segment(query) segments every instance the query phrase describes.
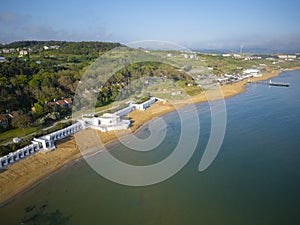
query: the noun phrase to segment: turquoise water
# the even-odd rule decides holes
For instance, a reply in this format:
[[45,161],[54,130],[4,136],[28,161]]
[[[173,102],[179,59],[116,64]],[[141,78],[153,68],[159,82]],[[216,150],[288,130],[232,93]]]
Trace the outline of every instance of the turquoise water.
[[[166,181],[155,185],[144,187],[132,187],[124,186],[111,182],[100,176],[95,172],[82,160],[52,176],[14,201],[0,209],[0,224],[7,225],[12,224],[66,224],[79,225],[92,224],[125,225],[146,224],[166,225],[170,224],[209,225],[248,225],[258,224],[265,225],[300,224],[300,116],[300,71],[283,73],[272,81],[280,81],[292,83],[290,88],[272,87],[262,84],[248,84],[246,92],[226,100],[227,112],[227,128],[225,138],[219,154],[211,166],[203,172],[198,172],[198,165],[208,140],[210,129],[210,111],[207,104],[198,104],[197,109],[199,113],[201,126],[201,132],[198,146],[192,158],[180,172]],[[167,139],[154,151],[147,153],[135,153],[131,151],[126,151],[122,145],[117,143],[111,146],[112,155],[136,165],[151,163],[159,161],[168,156],[177,143],[180,123],[176,111],[163,116],[168,126]],[[146,126],[139,135],[146,136],[148,131]]]

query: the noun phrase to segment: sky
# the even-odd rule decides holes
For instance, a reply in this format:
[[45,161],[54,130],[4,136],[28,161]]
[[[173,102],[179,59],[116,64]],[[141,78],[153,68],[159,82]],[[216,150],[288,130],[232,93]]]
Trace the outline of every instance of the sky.
[[103,0],[69,1],[65,0],[39,1],[28,0],[24,1],[11,0],[0,3],[0,43],[7,43],[19,40],[56,40],[79,41],[113,41],[125,44],[130,42],[146,40],[158,40],[171,42],[191,48],[222,49],[234,49],[242,45],[246,48],[258,48],[289,49],[300,50],[300,28],[299,24],[300,18],[300,1],[296,0],[277,1],[273,0],[211,0],[207,1],[197,0],[176,1],[162,0],[143,1],[139,0],[128,1],[116,0]]

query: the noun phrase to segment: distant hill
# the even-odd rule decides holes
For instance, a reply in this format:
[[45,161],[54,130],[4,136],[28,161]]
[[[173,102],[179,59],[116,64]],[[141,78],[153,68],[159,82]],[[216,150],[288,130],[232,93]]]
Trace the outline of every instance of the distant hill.
[[46,45],[57,45],[62,46],[64,42],[65,43],[67,42],[61,41],[41,41],[31,40],[29,41],[20,41],[9,43],[10,44],[5,44],[1,46],[0,47],[5,48],[29,48],[38,47],[42,47]]
[[[244,46],[243,51],[245,53],[266,54],[295,54],[295,53],[300,51],[300,49],[297,51],[295,51],[295,49],[290,50],[286,49],[282,50],[278,49],[266,48],[256,48],[258,47],[246,48]],[[198,52],[212,54],[232,53],[239,53],[241,49],[237,48],[233,49],[228,48],[224,49],[212,49],[198,48],[196,49],[192,49],[193,51]]]
[[37,50],[42,49],[45,47],[49,47],[50,50],[54,50],[58,48],[55,48],[51,49],[51,45],[52,47],[54,46],[59,48],[60,50],[59,52],[63,54],[76,54],[74,55],[83,54],[91,54],[100,52],[104,52],[112,49],[121,45],[120,43],[104,42],[85,42],[87,41],[81,42],[77,42],[55,41],[37,41],[33,40],[31,41],[21,41],[13,42],[8,44],[0,45],[0,49],[6,48],[10,49],[11,48],[30,48],[34,50]]

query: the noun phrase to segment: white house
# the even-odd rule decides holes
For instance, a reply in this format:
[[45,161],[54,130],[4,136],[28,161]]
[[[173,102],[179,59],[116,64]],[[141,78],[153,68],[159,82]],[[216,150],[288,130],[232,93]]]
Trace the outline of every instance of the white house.
[[21,50],[19,53],[19,57],[24,57],[22,56],[28,55],[28,51],[26,50]]

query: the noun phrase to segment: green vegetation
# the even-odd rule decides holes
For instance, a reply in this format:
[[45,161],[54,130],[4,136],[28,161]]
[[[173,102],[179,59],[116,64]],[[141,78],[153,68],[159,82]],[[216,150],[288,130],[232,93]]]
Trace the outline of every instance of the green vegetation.
[[[118,43],[90,42],[40,41],[21,41],[0,46],[1,56],[6,58],[0,62],[0,114],[7,116],[9,123],[9,128],[1,128],[0,140],[1,144],[8,142],[14,137],[21,137],[33,133],[38,136],[52,131],[52,128],[46,131],[38,131],[70,116],[72,109],[90,105],[96,107],[95,112],[100,115],[105,112],[113,112],[121,108],[129,98],[141,102],[146,101],[150,95],[166,99],[186,99],[186,94],[192,96],[200,93],[202,89],[197,84],[209,85],[215,81],[215,76],[240,73],[247,68],[256,68],[262,71],[272,71],[300,65],[300,60],[290,61],[279,60],[275,55],[266,55],[259,59],[246,60],[242,58],[223,57],[219,55],[212,55],[174,51],[146,51],[142,49],[133,49],[125,47]],[[58,103],[68,98],[73,99],[76,90],[84,91],[97,100],[93,102],[85,101],[84,102],[76,101],[72,104]],[[0,154],[11,151],[29,142],[29,136],[20,143],[5,147],[0,150]],[[17,115],[8,117],[8,112],[18,111]],[[88,79],[84,82],[79,83],[83,75]],[[53,128],[55,131],[66,124],[62,124]],[[123,51],[112,51],[116,48]],[[272,56],[273,60],[266,60]],[[104,63],[105,67],[98,67]],[[120,66],[116,66],[116,61]]]
[[28,135],[33,133],[38,130],[38,127],[29,127],[25,128],[15,128],[2,132],[0,136],[0,144],[3,144],[12,141],[12,139],[16,137],[20,137]]
[[[111,107],[113,102],[123,100],[132,95],[139,95],[143,88],[147,86],[141,78],[146,77],[159,77],[166,80],[169,79],[177,82],[190,83],[194,80],[183,71],[179,71],[177,67],[163,63],[147,61],[147,53],[143,59],[139,51],[128,48],[127,47],[125,53],[119,53],[114,56],[117,58],[121,58],[129,54],[136,56],[140,60],[145,62],[129,64],[123,68],[119,69],[106,83],[101,83],[101,78],[97,72],[99,68],[90,68],[91,64],[104,53],[117,47],[121,47],[120,43],[88,42],[37,41],[22,41],[0,46],[1,56],[5,57],[5,61],[0,63],[0,114],[7,116],[9,123],[9,127],[5,130],[1,127],[0,144],[11,142],[13,137],[22,137],[27,136],[22,142],[1,147],[1,155],[8,152],[15,150],[29,143],[33,136],[27,134],[32,134],[35,136],[44,135],[46,131],[38,131],[70,115],[74,106],[69,105],[65,106],[58,105],[55,101],[64,98],[73,98],[77,87],[83,74],[88,71],[95,82],[89,84],[88,90],[93,90],[97,96],[96,109],[99,113],[107,112],[111,112],[118,109],[117,107]],[[13,117],[8,116],[8,112],[18,111],[20,113]],[[24,54],[20,55],[22,49]],[[81,88],[85,88],[83,84]]]
[[[6,57],[6,62],[0,64],[0,85],[1,89],[0,98],[0,113],[4,113],[7,109],[14,110],[21,110],[25,112],[29,112],[35,103],[37,107],[44,108],[45,101],[50,101],[64,97],[72,97],[76,89],[79,80],[86,67],[90,64],[104,52],[121,45],[117,43],[89,42],[48,42],[24,41],[22,42],[16,42],[5,46],[5,48],[21,48],[28,47],[32,48],[31,53],[28,49],[28,54],[18,59],[18,54],[8,54]],[[41,117],[49,112],[47,109],[43,109],[38,112],[34,113],[35,118]],[[60,47],[58,49],[48,50],[43,50],[43,46],[54,46],[56,45]]]
[[202,88],[201,87],[193,86],[191,87],[187,87],[184,89],[187,94],[187,95],[192,96],[194,96],[201,93],[202,92]]
[[30,127],[22,129],[23,128],[14,129],[1,133],[0,138],[1,136],[0,143],[2,144],[12,140],[12,138],[16,137],[20,137],[24,135],[28,135],[27,136],[22,138],[22,141],[18,143],[14,143],[6,145],[1,145],[0,148],[0,156],[3,156],[8,154],[9,153],[26,146],[27,145],[29,145],[33,138],[43,136],[51,133],[69,126],[72,124],[72,121],[67,121],[69,122],[61,123],[59,122],[53,126],[47,129],[42,130],[41,127]]
[[268,60],[265,58],[278,58],[277,56],[271,55],[263,57],[260,59],[245,60],[244,58],[237,58],[217,56],[205,55],[201,55],[201,59],[206,63],[207,67],[212,67],[214,70],[211,72],[217,75],[221,75],[227,73],[227,74],[231,74],[242,73],[243,69],[252,68],[256,68],[262,71],[271,71],[281,69],[289,68],[295,66],[300,65],[300,64],[299,60],[293,61],[281,61],[277,63],[273,64],[274,60]]
[[149,100],[150,98],[150,96],[144,96],[142,97],[135,102],[136,104],[140,104]]

